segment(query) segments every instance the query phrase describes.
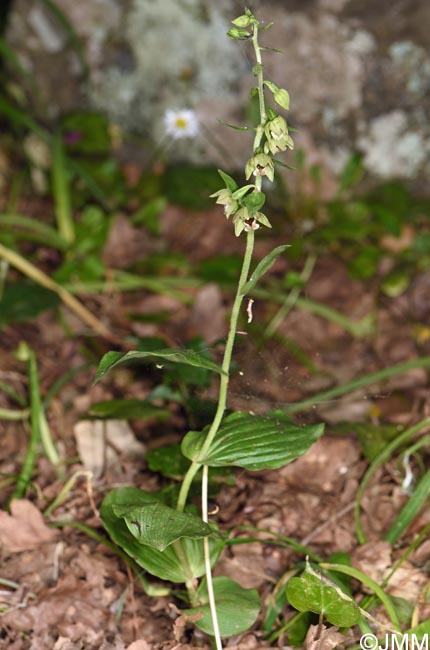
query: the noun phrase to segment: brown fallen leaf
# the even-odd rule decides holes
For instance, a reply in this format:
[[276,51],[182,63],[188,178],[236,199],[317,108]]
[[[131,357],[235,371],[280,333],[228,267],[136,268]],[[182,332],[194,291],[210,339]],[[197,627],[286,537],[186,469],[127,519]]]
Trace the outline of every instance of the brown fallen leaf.
[[4,511],[0,511],[0,544],[4,550],[12,553],[16,553],[33,548],[45,543],[53,541],[57,536],[59,532],[49,528],[45,523],[42,515],[35,505],[26,499],[14,499],[11,504],[11,514]]
[[132,643],[128,646],[127,646],[126,650],[151,650],[151,647],[146,641],[142,640],[137,640]]
[[[308,630],[304,644],[305,650],[331,650],[336,647],[343,647],[343,643],[345,639],[344,635],[340,634],[337,630],[337,628],[327,628],[323,624],[320,629],[318,625],[311,625]],[[316,638],[318,631],[319,633],[318,638]]]

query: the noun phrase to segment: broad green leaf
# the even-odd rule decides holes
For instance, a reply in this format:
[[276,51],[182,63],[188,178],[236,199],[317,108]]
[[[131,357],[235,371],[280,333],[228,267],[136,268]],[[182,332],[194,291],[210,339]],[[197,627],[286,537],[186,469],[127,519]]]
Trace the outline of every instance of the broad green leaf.
[[152,418],[161,419],[166,419],[170,417],[170,413],[167,409],[163,409],[155,406],[143,400],[135,399],[112,399],[93,404],[90,408],[89,414],[98,418],[115,419],[148,419]]
[[[226,577],[214,577],[213,583],[216,606],[221,637],[229,637],[243,632],[251,627],[256,620],[260,610],[260,599],[256,589],[244,589],[236,582]],[[206,580],[203,580],[198,590],[200,606],[185,610],[186,614],[202,614],[202,618],[195,621],[195,625],[206,633],[212,636],[214,634],[207,590]]]
[[147,545],[160,551],[164,551],[169,546],[183,537],[198,539],[211,535],[214,531],[214,527],[206,523],[200,518],[191,514],[177,511],[161,503],[154,503],[141,506],[113,506],[113,511],[116,516],[124,519],[128,528],[134,537],[142,544]]
[[100,512],[103,523],[113,541],[137,562],[142,568],[161,579],[181,584],[187,580],[186,574],[173,548],[169,546],[163,553],[150,547],[140,544],[130,532],[124,520],[119,518],[114,514],[113,507],[123,505],[143,505],[160,501],[163,497],[156,493],[148,493],[136,488],[127,487],[115,489],[108,494],[103,501]]
[[324,424],[303,426],[294,425],[283,413],[276,412],[263,416],[252,415],[245,413],[235,413],[225,418],[206,454],[202,458],[200,451],[206,436],[206,430],[199,432],[190,431],[183,440],[181,446],[183,454],[189,459],[212,467],[237,466],[254,471],[265,469],[275,469],[286,465],[304,454],[317,439],[323,434]]
[[242,294],[244,295],[250,292],[254,287],[257,283],[260,278],[272,267],[278,255],[284,252],[290,245],[281,245],[273,250],[260,261],[248,281],[244,286],[242,290]]
[[310,611],[318,614],[322,613],[326,620],[333,625],[341,627],[349,627],[357,624],[361,616],[359,609],[356,603],[346,595],[342,597],[334,587],[325,584],[316,576],[309,573],[305,573],[298,577],[293,578],[288,582],[287,589],[287,597],[291,605],[300,612],[305,612]]
[[[183,567],[171,545],[163,551],[159,551],[146,545],[141,544],[130,532],[124,520],[116,516],[113,511],[113,506],[141,506],[165,501],[166,497],[163,493],[149,493],[139,489],[130,487],[113,489],[104,499],[101,508],[101,516],[104,525],[112,540],[129,555],[135,560],[137,564],[153,575],[161,579],[177,583],[185,583],[189,578],[189,571],[193,577],[198,578],[205,574],[203,547],[202,541],[183,538],[181,543],[188,560],[189,570]],[[224,545],[222,537],[214,537],[209,540],[211,556],[211,567],[215,564]]]
[[190,349],[174,349],[166,348],[166,349],[147,351],[131,351],[126,353],[114,352],[108,352],[101,359],[94,383],[97,383],[102,377],[113,369],[119,366],[134,362],[144,362],[158,360],[164,360],[170,362],[184,364],[207,369],[222,374],[221,368],[216,364],[202,355],[195,351]]

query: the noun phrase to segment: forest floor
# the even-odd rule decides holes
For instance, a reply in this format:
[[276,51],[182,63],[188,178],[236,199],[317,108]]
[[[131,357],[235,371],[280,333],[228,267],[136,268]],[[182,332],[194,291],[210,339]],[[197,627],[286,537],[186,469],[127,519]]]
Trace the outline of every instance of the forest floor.
[[[206,636],[185,625],[178,615],[179,601],[171,596],[149,597],[125,563],[107,546],[66,522],[79,522],[105,535],[97,509],[111,487],[130,485],[154,491],[167,480],[147,468],[147,450],[180,441],[189,425],[180,403],[167,403],[172,415],[167,422],[111,420],[101,423],[87,416],[92,403],[115,398],[145,398],[158,382],[156,367],[120,370],[92,387],[98,360],[112,345],[95,336],[65,307],[44,311],[28,321],[9,324],[0,333],[0,380],[24,396],[28,393],[27,367],[12,354],[23,339],[36,352],[42,397],[66,371],[83,366],[54,396],[47,411],[51,432],[67,470],[62,477],[41,452],[26,497],[13,502],[9,513],[6,504],[22,464],[29,437],[29,422],[1,421],[0,470],[2,485],[0,521],[0,647],[18,650],[183,650],[209,647]],[[273,591],[305,557],[297,550],[273,543],[273,533],[289,536],[322,558],[348,553],[352,565],[380,584],[407,549],[411,551],[386,587],[387,593],[410,604],[414,625],[430,618],[428,592],[430,541],[426,535],[419,544],[411,545],[430,520],[428,507],[421,510],[394,545],[383,539],[408,499],[405,473],[420,474],[420,458],[394,455],[376,469],[361,498],[360,513],[365,543],[358,542],[354,519],[354,506],[360,483],[372,457],[398,432],[429,416],[429,377],[427,368],[416,368],[319,403],[294,415],[296,423],[326,422],[326,433],[304,456],[281,470],[254,472],[237,470],[215,498],[220,511],[212,518],[234,538],[254,536],[260,540],[227,547],[214,573],[230,576],[244,587],[257,588],[262,598],[263,610],[253,630],[226,641],[226,648],[245,650],[291,646],[287,632],[269,641],[262,625]],[[354,337],[337,324],[302,307],[291,308],[274,338],[264,340],[260,332],[278,308],[271,302],[257,297],[253,306],[253,322],[248,326],[244,312],[234,355],[236,366],[229,399],[230,409],[261,413],[296,402],[370,373],[430,354],[430,334],[423,324],[428,316],[430,289],[428,275],[417,276],[407,291],[396,297],[381,296],[377,279],[365,282],[352,279],[344,263],[331,253],[319,257],[302,296],[329,305],[357,323],[370,314],[375,318],[372,333]],[[142,290],[98,293],[81,300],[122,343],[131,337],[163,337],[170,345],[181,346],[196,336],[207,342],[216,361],[221,358],[232,292],[209,282],[188,290],[190,301]],[[231,224],[222,220],[219,211],[194,213],[169,206],[161,218],[163,247],[196,263],[241,251],[243,240],[232,237]],[[120,218],[115,222],[104,255],[106,265],[116,267],[157,249],[157,240]],[[47,517],[43,514],[75,472],[81,472],[66,497]],[[360,635],[356,629],[339,642],[328,635],[321,650],[356,643]],[[257,242],[257,259],[282,242],[265,237]],[[285,603],[271,632],[281,629],[295,611]],[[287,272],[292,263],[281,257],[269,273],[278,276]],[[48,270],[55,263],[41,246],[38,264]],[[216,399],[217,382],[201,390],[200,397]],[[384,608],[379,606],[371,612],[378,621],[389,624]],[[352,586],[357,601],[367,592],[356,580]],[[0,408],[14,408],[6,395],[0,394]],[[90,443],[100,425],[105,435]],[[308,638],[306,648],[317,648]],[[165,314],[162,320],[148,316]]]

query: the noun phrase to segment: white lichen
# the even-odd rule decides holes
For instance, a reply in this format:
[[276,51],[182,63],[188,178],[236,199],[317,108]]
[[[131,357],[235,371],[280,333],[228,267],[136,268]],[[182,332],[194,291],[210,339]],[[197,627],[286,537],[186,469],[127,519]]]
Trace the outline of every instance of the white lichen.
[[429,141],[424,134],[417,131],[408,130],[408,119],[406,114],[399,109],[379,116],[371,121],[367,128],[367,133],[359,138],[358,145],[364,154],[364,164],[367,169],[383,178],[398,177],[410,178],[414,177],[420,168],[428,159]]
[[229,27],[228,21],[214,3],[207,4],[206,9],[200,0],[164,0],[160,3],[143,0],[133,0],[132,7],[125,20],[125,36],[134,64],[134,70],[121,70],[116,66],[106,70],[93,95],[95,102],[124,126],[160,138],[164,132],[163,120],[166,110],[172,106],[183,105],[198,107],[202,100],[230,100],[246,65],[239,48],[225,38],[225,34]]

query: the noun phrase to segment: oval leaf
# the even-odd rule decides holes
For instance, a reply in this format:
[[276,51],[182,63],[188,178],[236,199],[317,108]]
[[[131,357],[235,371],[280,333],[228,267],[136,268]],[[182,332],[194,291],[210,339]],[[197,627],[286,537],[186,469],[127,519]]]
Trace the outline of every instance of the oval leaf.
[[111,419],[148,419],[152,418],[163,419],[170,417],[170,412],[166,409],[154,406],[147,401],[136,399],[114,399],[100,402],[93,404],[90,408],[89,414],[93,417]]
[[[113,507],[122,505],[135,506],[163,502],[165,496],[160,493],[149,493],[136,488],[127,487],[112,490],[104,499],[101,508],[101,516],[103,523],[111,538],[116,544],[135,560],[138,565],[156,577],[176,583],[185,583],[190,577],[178,558],[173,547],[169,546],[163,551],[159,551],[146,545],[141,544],[130,532],[124,520],[116,516],[113,511]],[[181,544],[189,561],[189,570],[194,578],[198,578],[205,574],[203,547],[201,541],[183,537]],[[224,540],[220,537],[214,537],[209,539],[211,559],[211,567],[215,564],[224,546]]]
[[179,539],[186,537],[197,539],[208,536],[216,530],[214,526],[206,523],[200,518],[194,515],[177,511],[161,503],[153,503],[148,505],[138,506],[129,506],[113,505],[113,511],[116,516],[124,519],[129,530],[138,542],[160,551],[164,551],[169,546]]
[[248,210],[251,215],[253,215],[258,212],[265,202],[265,193],[258,191],[256,191],[251,193],[247,196],[243,198],[242,203]]
[[[226,577],[214,577],[213,582],[215,599],[221,637],[229,637],[245,631],[253,625],[260,611],[260,599],[256,589],[244,589],[236,582]],[[202,617],[195,621],[195,625],[206,633],[212,636],[214,633],[207,591],[206,580],[203,580],[198,590],[200,606],[185,610],[185,613],[193,615],[201,613]]]
[[258,281],[273,265],[278,255],[284,252],[291,245],[281,245],[273,250],[260,261],[248,281],[244,286],[242,290],[242,296],[250,292],[254,287]]
[[136,488],[127,487],[112,490],[103,500],[100,512],[103,523],[112,540],[131,557],[135,560],[137,564],[156,577],[176,583],[186,582],[187,578],[184,569],[175,553],[173,547],[168,547],[163,553],[150,547],[140,544],[130,532],[124,520],[117,517],[113,511],[113,507],[126,504],[142,505],[159,501],[162,497],[157,493],[148,493]]
[[291,605],[300,612],[305,612],[309,611],[314,613],[321,614],[333,625],[341,627],[349,627],[357,624],[361,617],[361,613],[357,604],[345,594],[340,595],[337,588],[325,584],[316,576],[305,572],[302,576],[290,579],[287,586],[287,597]]
[[205,439],[207,432],[196,432],[190,431],[183,440],[181,445],[182,453],[189,459],[212,467],[237,466],[253,471],[265,469],[275,469],[286,465],[304,454],[317,439],[323,434],[324,424],[303,426],[294,425],[283,413],[274,413],[263,416],[256,416],[244,413],[235,413],[225,418],[213,441],[204,457],[200,457],[200,450]]
[[97,383],[102,377],[115,368],[126,364],[161,360],[203,368],[222,374],[222,369],[214,362],[192,349],[179,349],[168,348],[164,349],[151,351],[131,351],[126,353],[114,352],[108,352],[102,358],[99,365],[94,383]]

